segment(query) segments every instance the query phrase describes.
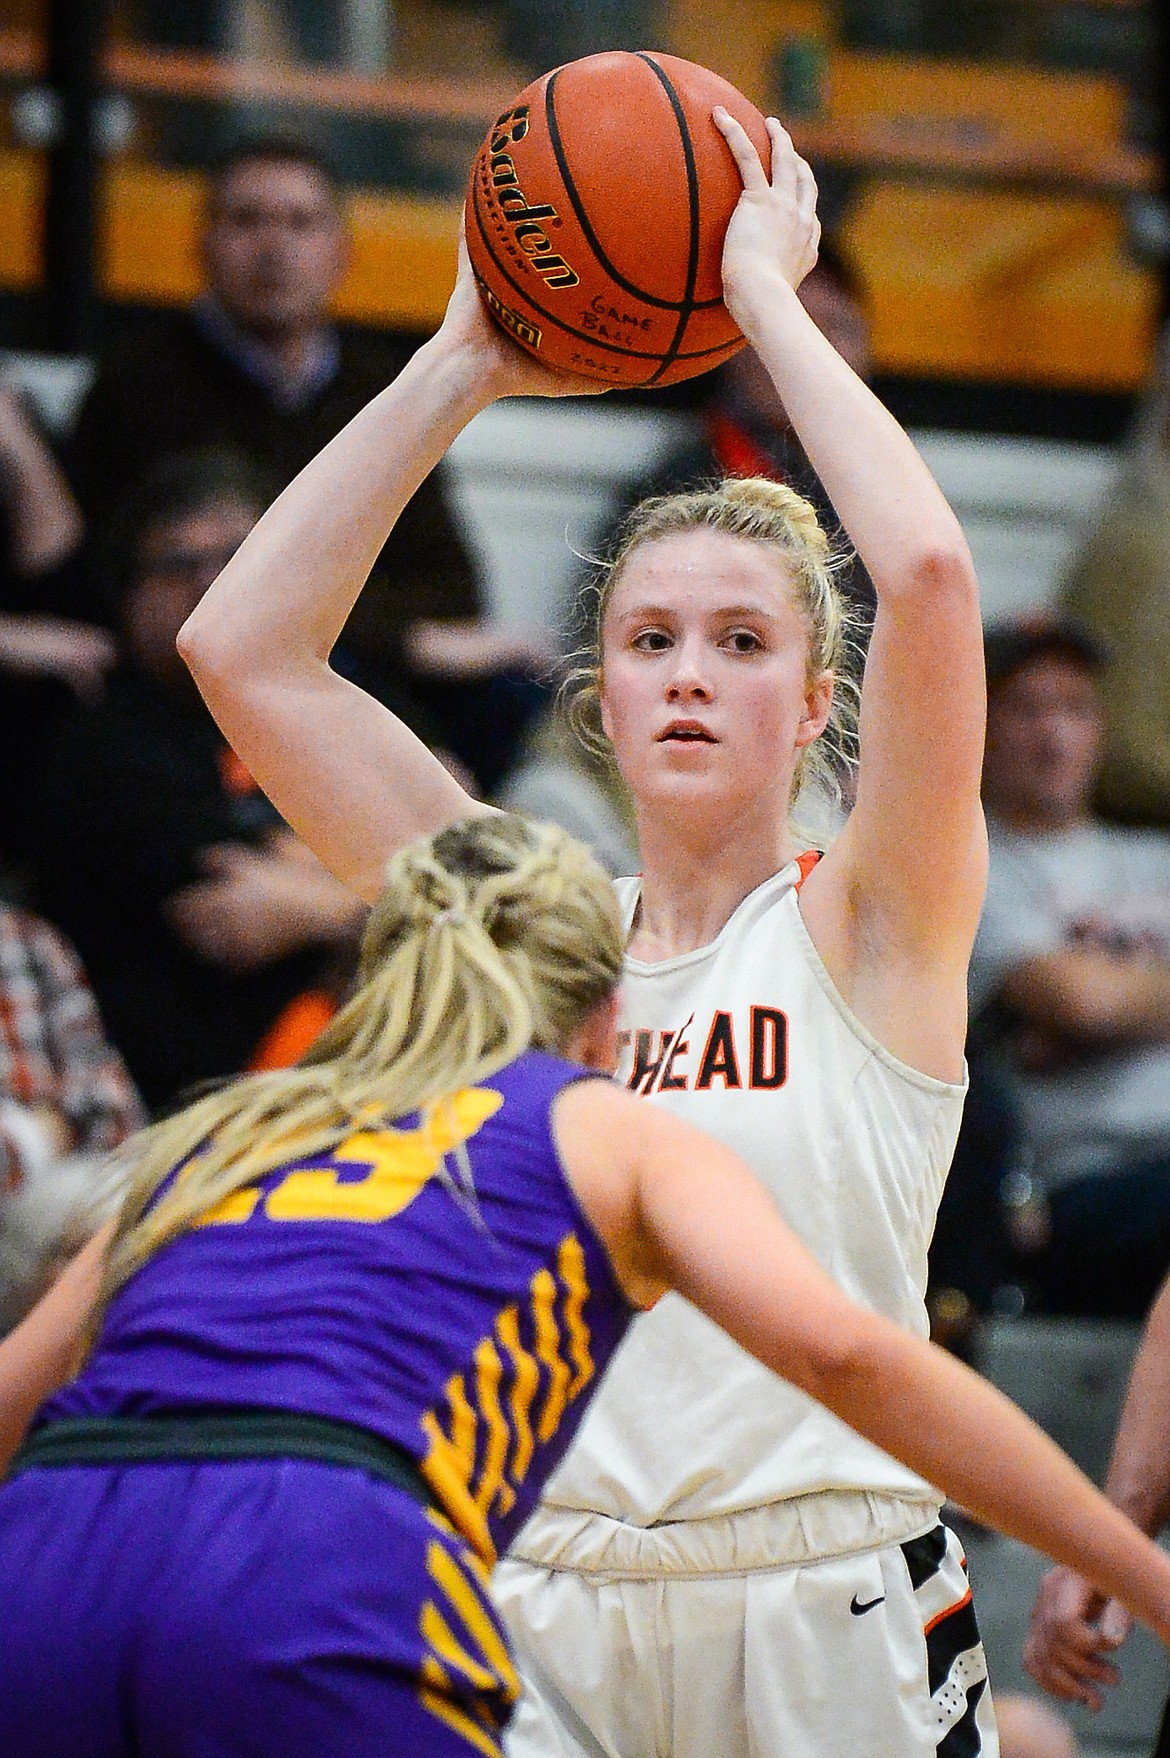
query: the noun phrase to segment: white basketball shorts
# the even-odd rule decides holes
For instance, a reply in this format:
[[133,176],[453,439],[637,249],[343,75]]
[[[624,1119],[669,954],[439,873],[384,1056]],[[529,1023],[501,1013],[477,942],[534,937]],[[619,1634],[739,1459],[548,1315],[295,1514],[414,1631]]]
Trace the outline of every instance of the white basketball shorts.
[[861,1493],[824,1493],[720,1518],[643,1529],[568,1511],[539,1512],[541,1565],[524,1556],[528,1531],[494,1575],[494,1592],[512,1631],[525,1690],[506,1737],[507,1758],[999,1758],[994,1719],[963,1554],[957,1539],[938,1520],[938,1506]]

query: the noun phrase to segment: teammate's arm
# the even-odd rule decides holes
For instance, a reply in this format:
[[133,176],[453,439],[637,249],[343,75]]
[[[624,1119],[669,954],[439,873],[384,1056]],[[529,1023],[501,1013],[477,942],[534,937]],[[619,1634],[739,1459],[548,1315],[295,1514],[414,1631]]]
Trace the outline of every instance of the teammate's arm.
[[542,369],[496,329],[481,306],[462,244],[458,280],[442,327],[395,379],[301,473],[266,513],[180,632],[179,648],[226,737],[288,822],[332,872],[371,902],[377,895],[386,858],[401,844],[480,808],[397,716],[330,669],[329,655],[401,509],[471,417],[499,398],[512,395],[566,395],[597,387]]
[[46,1294],[20,1324],[0,1342],[0,1475],[6,1469],[40,1403],[76,1370],[90,1317],[100,1288],[105,1255],[114,1228],[112,1222],[103,1227],[70,1262]]
[[[1170,1279],[1166,1280],[1153,1306],[1133,1367],[1105,1486],[1105,1496],[1153,1538],[1170,1519]],[[1106,1658],[1128,1635],[1128,1618],[1120,1606],[1095,1589],[1081,1572],[1061,1567],[1049,1573],[1041,1585],[1024,1651],[1026,1669],[1044,1688],[1060,1698],[1082,1702],[1094,1710],[1102,1707],[1102,1688],[1117,1683],[1118,1671]]]
[[[814,210],[816,183],[779,124],[771,121],[773,176],[769,183],[747,134],[728,116],[720,124],[739,165],[746,189],[729,228],[724,255],[724,286],[729,307],[768,369],[792,424],[874,583],[878,601],[862,696],[861,761],[856,804],[847,827],[804,889],[804,909],[819,947],[823,939],[809,916],[819,895],[831,894],[833,915],[855,918],[858,955],[890,975],[894,1007],[919,968],[933,980],[942,968],[953,973],[951,1001],[961,997],[964,972],[982,900],[986,854],[979,795],[985,713],[984,672],[977,582],[963,530],[920,456],[898,423],[821,334],[796,295],[806,263],[794,247]],[[904,1008],[911,1027],[923,998],[908,994]]]
[[560,1094],[553,1114],[557,1139],[575,1190],[608,1247],[620,1282],[639,1305],[667,1287],[676,1288],[766,1365],[812,1396],[884,1451],[891,1453],[988,1523],[1079,1569],[1105,1592],[1115,1595],[1170,1642],[1170,1561],[1096,1490],[1064,1454],[1015,1406],[954,1358],[850,1302],[783,1222],[767,1192],[732,1151],[618,1088],[591,1081]]

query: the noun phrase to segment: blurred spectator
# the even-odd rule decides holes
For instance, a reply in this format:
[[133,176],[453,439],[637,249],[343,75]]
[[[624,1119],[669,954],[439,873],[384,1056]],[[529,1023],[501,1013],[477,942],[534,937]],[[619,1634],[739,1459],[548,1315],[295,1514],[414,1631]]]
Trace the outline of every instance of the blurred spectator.
[[1000,625],[986,634],[989,703],[984,788],[991,844],[990,881],[971,966],[972,1014],[1003,1055],[1037,1192],[1047,1211],[1033,1228],[1030,1277],[1046,1311],[1134,1317],[1144,1312],[1170,1261],[1170,839],[1158,832],[1117,829],[1095,819],[1089,807],[1101,751],[1103,716],[1098,677],[1102,656],[1092,638],[1072,623],[1039,619]]
[[82,517],[54,458],[13,386],[0,383],[0,737],[8,757],[0,773],[0,851],[10,862],[22,857],[30,794],[35,787],[36,760],[50,721],[72,694],[88,698],[100,693],[104,675],[114,658],[113,642],[105,629],[59,614],[60,603],[70,596],[65,574],[82,541]]
[[639,870],[637,831],[632,802],[611,757],[604,750],[585,743],[559,700],[540,718],[529,739],[520,762],[511,772],[497,798],[504,809],[558,824],[586,843],[613,876],[630,876]]
[[[94,528],[156,458],[198,447],[230,445],[256,461],[277,493],[394,375],[404,361],[384,345],[338,332],[328,314],[349,257],[346,229],[329,168],[312,147],[293,138],[276,136],[239,142],[212,173],[201,248],[208,289],[188,311],[164,314],[105,358],[80,411],[67,460],[78,498]],[[447,745],[490,787],[502,773],[539,698],[530,680],[554,658],[546,635],[502,630],[482,617],[474,569],[447,505],[441,473],[427,477],[407,506],[345,631],[344,644],[352,673],[427,737],[429,713]]]
[[[705,411],[702,434],[663,461],[629,496],[628,506],[648,495],[672,492],[727,476],[765,476],[786,482],[812,502],[825,529],[834,539],[840,536],[840,522],[792,427],[768,373],[753,350],[747,346],[710,377],[711,397]],[[822,238],[817,264],[801,285],[798,296],[820,329],[859,376],[869,378],[872,368],[869,324],[860,283],[847,260],[829,238]],[[840,577],[855,602],[871,613],[875,603],[872,586],[859,559],[851,558]]]
[[0,903],[0,1333],[14,1323],[37,1297],[53,1251],[71,1245],[70,1227],[101,1190],[99,1160],[144,1122],[141,1106],[120,1057],[108,1041],[93,998],[73,950],[47,922]]
[[108,580],[120,629],[120,660],[99,703],[79,705],[57,731],[48,756],[39,819],[39,872],[45,905],[77,943],[113,1037],[151,1107],[165,1105],[193,1082],[241,1070],[286,1009],[319,979],[324,957],[348,947],[362,913],[353,896],[329,877],[284,825],[219,735],[174,647],[177,630],[257,519],[261,507],[254,480],[243,459],[212,451],[166,461],[143,481],[120,521],[121,540],[111,543]]
[[1067,610],[1103,642],[1109,653],[1103,680],[1105,745],[1098,785],[1098,805],[1111,817],[1170,828],[1170,331],[1163,340],[1158,372],[1137,423],[1128,459],[1096,525],[1072,562],[1062,593]]

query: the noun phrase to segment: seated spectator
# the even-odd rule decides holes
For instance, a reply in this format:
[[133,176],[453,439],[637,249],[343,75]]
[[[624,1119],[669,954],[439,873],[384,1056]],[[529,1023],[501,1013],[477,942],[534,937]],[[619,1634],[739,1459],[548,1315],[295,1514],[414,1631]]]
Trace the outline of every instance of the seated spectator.
[[51,741],[39,809],[38,860],[43,900],[82,953],[108,1026],[151,1108],[166,1105],[194,1082],[239,1071],[246,1066],[285,1009],[321,977],[322,966],[349,947],[362,912],[352,895],[330,878],[286,827],[225,744],[174,648],[178,628],[254,523],[262,507],[245,461],[207,452],[165,462],[141,483],[111,541],[108,583],[119,627],[120,659],[99,702],[77,705]]
[[107,1038],[92,995],[73,950],[49,923],[6,904],[0,904],[0,1333],[15,1323],[40,1295],[53,1255],[80,1243],[74,1232],[106,1194],[101,1159],[145,1121],[141,1106],[120,1057]]
[[36,759],[50,723],[72,694],[88,698],[100,693],[105,673],[114,660],[114,645],[107,631],[90,622],[60,615],[61,603],[70,599],[67,572],[83,538],[83,520],[59,467],[14,387],[0,382],[0,739],[9,755],[0,780],[0,852],[12,863],[23,857],[29,800],[36,783]]
[[[312,147],[291,137],[263,137],[241,142],[213,169],[200,245],[207,289],[188,310],[168,313],[129,337],[104,360],[80,410],[67,459],[81,508],[95,526],[158,457],[195,448],[229,445],[255,461],[277,493],[397,372],[404,354],[336,330],[328,314],[349,257],[346,229],[331,171]],[[350,665],[360,681],[427,737],[429,711],[440,739],[489,787],[505,769],[534,706],[531,678],[549,664],[548,638],[497,629],[484,617],[472,563],[447,503],[441,473],[425,478],[403,513],[344,634]],[[500,674],[521,687],[493,687]]]
[[1034,1231],[1029,1275],[1044,1311],[1138,1317],[1148,1305],[1170,1262],[1170,839],[1158,832],[1119,829],[1094,818],[1090,804],[1101,753],[1104,717],[1098,678],[1103,656],[1093,640],[1073,623],[1039,619],[1000,625],[986,634],[989,705],[984,787],[991,846],[989,889],[971,966],[971,1000],[976,1022],[1004,1059],[1033,1179],[1048,1208],[1044,1228]]
[[1105,722],[1104,748],[1097,789],[1097,805],[1112,818],[1170,828],[1170,330],[1163,338],[1156,377],[1146,396],[1122,471],[1094,526],[1072,560],[1061,592],[1066,611],[1101,641],[1107,651],[1102,694]]

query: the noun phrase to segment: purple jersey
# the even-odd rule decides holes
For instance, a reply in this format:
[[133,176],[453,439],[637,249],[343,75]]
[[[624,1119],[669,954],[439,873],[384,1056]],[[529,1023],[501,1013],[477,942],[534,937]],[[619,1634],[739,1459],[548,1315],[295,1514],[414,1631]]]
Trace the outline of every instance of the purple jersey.
[[[38,1420],[250,1406],[295,1411],[365,1426],[415,1457],[437,1503],[486,1562],[509,1544],[566,1448],[633,1313],[565,1176],[550,1128],[550,1103],[582,1070],[545,1054],[529,1051],[484,1083],[394,1127],[355,1133],[329,1153],[288,1162],[219,1203],[191,1230],[158,1251],[112,1300],[94,1351],[79,1377],[48,1401]],[[474,1192],[462,1189],[459,1161],[470,1163]]]

